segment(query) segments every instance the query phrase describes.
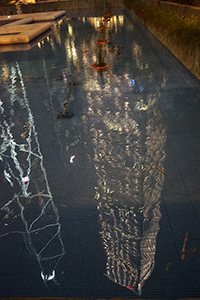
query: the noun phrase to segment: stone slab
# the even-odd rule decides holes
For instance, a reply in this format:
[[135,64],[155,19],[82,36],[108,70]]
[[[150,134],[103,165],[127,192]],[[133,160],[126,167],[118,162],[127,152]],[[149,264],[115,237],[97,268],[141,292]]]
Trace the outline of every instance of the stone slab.
[[32,40],[30,43],[16,44],[12,44],[0,45],[0,53],[3,52],[11,52],[26,51],[30,50],[37,45],[40,41],[44,39],[52,33],[52,29],[51,28],[45,32]]
[[0,24],[2,21],[3,26],[0,26],[0,45],[24,44],[30,43],[34,39],[45,32],[50,29],[55,20],[65,15],[65,11],[49,11],[51,12],[36,13],[7,16],[0,16]]
[[65,15],[65,11],[63,10],[61,11],[55,11],[43,12],[37,13],[19,14],[7,16],[0,16],[0,21],[5,21],[9,19],[9,23],[12,20],[21,20],[29,18],[32,18],[34,22],[49,21],[53,21],[60,17]]
[[29,42],[46,31],[51,28],[52,24],[53,23],[48,22],[47,23],[33,24],[29,24],[14,26],[9,26],[5,27],[5,26],[0,27],[0,45],[13,44],[29,43]]
[[23,19],[11,22],[7,24],[3,25],[3,27],[11,27],[19,25],[27,24],[35,22],[33,21],[35,20],[31,17],[26,17],[28,18],[23,18]]

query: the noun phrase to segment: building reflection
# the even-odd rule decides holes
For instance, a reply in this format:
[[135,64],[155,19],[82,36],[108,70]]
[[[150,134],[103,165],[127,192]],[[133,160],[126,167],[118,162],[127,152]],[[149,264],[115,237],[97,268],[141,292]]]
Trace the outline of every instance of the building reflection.
[[30,108],[22,73],[18,62],[3,66],[4,77],[10,76],[10,80],[2,82],[2,87],[4,92],[0,102],[0,112],[1,116],[0,131],[0,139],[1,143],[0,150],[0,159],[4,169],[4,177],[10,185],[12,192],[12,196],[8,199],[1,199],[0,238],[4,237],[11,234],[22,234],[28,251],[36,257],[41,270],[41,276],[45,283],[48,281],[53,280],[57,283],[55,278],[57,265],[65,253],[63,243],[60,234],[61,226],[57,209],[54,203],[48,182],[46,171],[43,164],[43,157],[41,151],[36,129],[34,123],[34,118]]
[[[156,238],[159,228],[159,221],[161,217],[160,208],[160,197],[164,179],[164,175],[156,169],[156,166],[162,166],[165,155],[163,149],[165,141],[165,134],[159,113],[155,106],[157,95],[148,95],[149,99],[148,108],[141,113],[137,121],[132,119],[129,115],[132,111],[128,112],[128,103],[125,103],[124,111],[116,110],[113,115],[110,111],[103,115],[98,108],[98,119],[100,122],[94,122],[90,132],[93,136],[94,155],[93,159],[99,179],[95,192],[95,197],[98,202],[99,218],[102,228],[101,234],[107,257],[106,276],[115,282],[132,290],[140,295],[144,284],[152,272],[155,264]],[[95,118],[95,114],[93,110],[89,110],[88,114]],[[144,123],[147,124],[143,129]],[[136,110],[133,111],[137,114]]]
[[[87,114],[89,119],[86,126],[86,132],[90,132],[91,141],[87,140],[86,147],[93,148],[93,155],[89,155],[91,161],[94,165],[98,178],[98,184],[95,188],[94,200],[98,202],[97,207],[99,211],[99,221],[102,228],[100,232],[107,258],[105,275],[114,282],[129,289],[137,294],[141,295],[142,288],[154,269],[156,248],[156,239],[159,229],[159,222],[161,217],[160,206],[161,192],[165,175],[156,168],[162,169],[165,156],[164,147],[166,139],[165,127],[162,122],[162,117],[158,107],[158,101],[161,89],[167,81],[164,76],[161,86],[157,87],[157,91],[146,91],[146,86],[154,80],[148,69],[148,62],[142,61],[142,50],[137,51],[138,47],[135,42],[133,46],[136,63],[136,67],[145,72],[144,81],[140,78],[134,79],[128,74],[116,75],[113,70],[113,63],[108,72],[91,76],[90,72],[85,68],[87,81],[84,88],[87,93],[88,110]],[[88,64],[85,57],[83,63]]]

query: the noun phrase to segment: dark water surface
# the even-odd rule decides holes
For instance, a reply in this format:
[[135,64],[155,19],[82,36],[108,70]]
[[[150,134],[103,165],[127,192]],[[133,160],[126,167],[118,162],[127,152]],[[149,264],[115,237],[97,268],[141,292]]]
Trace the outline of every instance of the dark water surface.
[[[0,53],[0,193],[0,296],[45,297],[108,298],[112,297],[139,298],[161,298],[196,297],[200,295],[200,230],[200,203],[199,199],[200,157],[200,85],[194,77],[134,19],[122,12],[112,14],[105,36],[110,42],[101,46],[101,56],[97,41],[100,37],[100,18],[91,17],[66,19],[53,27],[53,33],[28,51]],[[73,112],[73,117],[66,119],[56,117],[62,112],[76,69],[76,76],[69,100],[68,112]],[[99,58],[110,64],[104,73],[89,68],[91,64],[98,63]],[[185,244],[185,251],[194,251],[181,254],[186,233],[188,238]]]

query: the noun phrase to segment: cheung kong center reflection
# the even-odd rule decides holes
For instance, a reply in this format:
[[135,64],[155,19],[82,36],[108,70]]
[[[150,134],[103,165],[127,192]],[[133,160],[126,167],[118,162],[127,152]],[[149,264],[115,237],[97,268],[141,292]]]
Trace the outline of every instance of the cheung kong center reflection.
[[[158,95],[146,95],[148,102],[147,107],[145,111],[136,111],[141,108],[137,100],[135,107],[136,121],[129,117],[130,110],[127,102],[124,108],[113,113],[109,110],[103,115],[98,108],[98,122],[94,122],[90,131],[93,136],[93,143],[95,154],[93,158],[97,172],[99,178],[95,193],[95,199],[99,201],[98,207],[99,213],[99,218],[102,228],[101,234],[105,250],[107,255],[106,276],[111,280],[121,285],[126,287],[140,295],[144,284],[152,272],[155,264],[156,238],[159,228],[159,221],[161,217],[160,208],[160,197],[164,179],[164,175],[156,169],[156,166],[162,167],[162,165],[165,155],[163,148],[165,141],[165,132],[162,125],[160,115],[155,106]],[[95,106],[88,112],[95,120]],[[144,123],[147,124],[144,132]]]
[[[159,221],[161,217],[160,206],[161,191],[163,186],[164,176],[162,172],[165,155],[164,148],[166,137],[165,129],[162,123],[162,117],[157,104],[160,94],[160,88],[156,91],[145,91],[145,84],[152,79],[147,72],[144,84],[137,84],[138,80],[130,79],[129,73],[119,77],[112,73],[112,66],[108,73],[94,73],[90,80],[84,85],[87,92],[88,112],[89,121],[86,129],[92,139],[86,144],[94,149],[90,159],[96,169],[98,177],[98,183],[95,189],[94,200],[98,202],[99,220],[102,228],[100,232],[107,257],[105,275],[114,282],[132,291],[137,294],[141,295],[143,286],[153,271],[155,263],[156,239],[159,229]],[[137,63],[141,54],[138,50],[137,43],[133,47]],[[165,85],[166,80],[164,76],[161,87]],[[89,73],[85,77],[91,77]],[[87,58],[84,63],[87,64]]]

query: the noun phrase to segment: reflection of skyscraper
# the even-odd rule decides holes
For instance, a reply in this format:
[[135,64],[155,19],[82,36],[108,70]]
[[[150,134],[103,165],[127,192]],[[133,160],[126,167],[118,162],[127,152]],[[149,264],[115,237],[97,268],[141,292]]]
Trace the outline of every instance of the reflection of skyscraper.
[[[107,73],[96,78],[92,77],[84,86],[87,93],[89,122],[87,129],[92,137],[93,156],[92,158],[99,178],[98,185],[95,189],[95,195],[94,199],[98,201],[99,218],[102,228],[101,234],[107,257],[106,276],[118,284],[128,288],[136,293],[141,294],[143,285],[152,273],[155,264],[156,238],[159,228],[159,221],[161,217],[160,208],[160,197],[165,175],[156,168],[162,168],[165,155],[163,148],[165,143],[165,131],[157,104],[160,92],[145,92],[145,85],[132,80],[135,84],[130,85],[129,76],[119,77],[113,74],[111,84]],[[135,93],[130,93],[131,88]]]
[[44,281],[55,280],[55,270],[58,263],[65,253],[60,234],[61,226],[59,222],[59,217],[57,209],[54,203],[48,182],[46,171],[43,165],[43,157],[41,152],[33,117],[29,104],[25,88],[21,71],[18,63],[10,65],[11,81],[9,85],[5,84],[4,87],[6,90],[3,95],[0,104],[1,121],[0,126],[1,139],[0,154],[0,158],[4,166],[4,176],[11,186],[13,195],[10,199],[4,199],[4,204],[0,208],[1,212],[0,229],[0,238],[13,233],[19,233],[23,235],[24,241],[29,252],[35,256],[41,269],[41,276]]

